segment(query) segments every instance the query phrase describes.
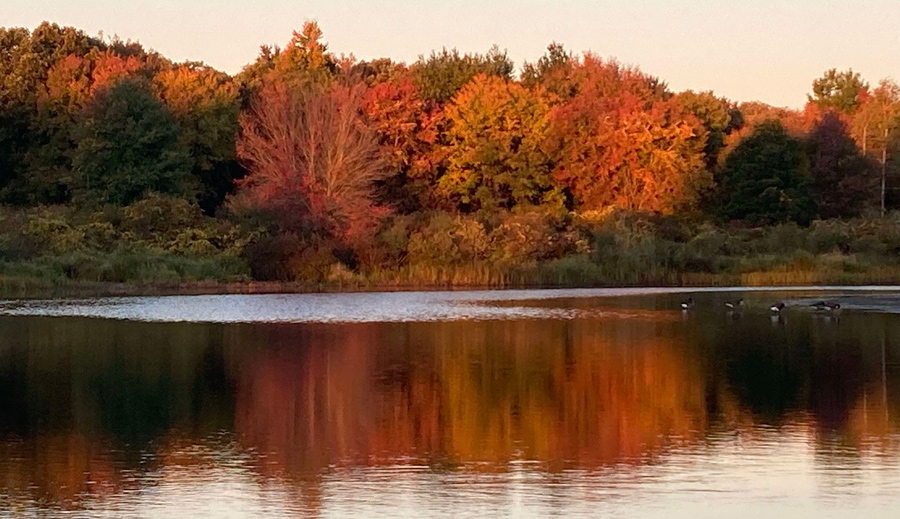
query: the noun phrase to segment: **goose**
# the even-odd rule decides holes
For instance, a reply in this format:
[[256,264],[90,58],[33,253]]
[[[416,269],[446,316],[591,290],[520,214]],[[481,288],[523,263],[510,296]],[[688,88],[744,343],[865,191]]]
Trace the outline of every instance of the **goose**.
[[810,305],[817,311],[822,311],[831,312],[839,310],[842,306],[838,303],[834,303],[822,301],[820,301]]
[[785,304],[783,302],[779,302],[775,304],[774,304],[770,307],[770,311],[774,314],[777,314],[781,312],[781,310],[785,308]]
[[744,303],[743,299],[741,298],[734,301],[728,301],[724,303],[724,305],[728,310],[732,310],[734,309],[743,307]]
[[682,310],[688,310],[694,307],[694,300],[691,296],[685,301],[681,302],[681,306]]

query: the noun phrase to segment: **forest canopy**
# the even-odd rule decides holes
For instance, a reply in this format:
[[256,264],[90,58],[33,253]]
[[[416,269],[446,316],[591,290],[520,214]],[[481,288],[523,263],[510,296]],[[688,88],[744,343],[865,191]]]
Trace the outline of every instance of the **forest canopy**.
[[[429,284],[556,284],[687,283],[683,274],[740,276],[749,272],[805,269],[855,273],[895,265],[900,244],[891,222],[899,203],[900,86],[887,79],[872,85],[854,71],[829,70],[812,80],[807,105],[799,110],[725,99],[710,91],[672,91],[665,81],[630,65],[550,44],[545,55],[518,68],[497,45],[479,54],[443,48],[408,64],[386,58],[364,61],[333,52],[316,22],[305,22],[284,46],[263,45],[257,58],[234,77],[197,62],[174,62],[135,42],[89,36],[78,29],[44,22],[37,29],[0,28],[0,280],[37,279],[39,283],[274,279],[314,283]],[[804,239],[782,246],[753,242],[765,234],[796,233]]]

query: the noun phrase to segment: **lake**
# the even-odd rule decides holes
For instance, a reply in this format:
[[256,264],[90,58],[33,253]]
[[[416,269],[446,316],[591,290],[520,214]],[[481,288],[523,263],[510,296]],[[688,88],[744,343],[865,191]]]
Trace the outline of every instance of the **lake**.
[[[675,518],[716,517],[897,517],[900,490],[900,290],[888,286],[858,289],[710,290],[645,289],[194,296],[0,302],[0,517],[399,517],[570,516]],[[822,299],[841,303],[839,312],[815,312],[809,305]],[[739,311],[725,310],[725,301],[745,300]],[[768,310],[776,300],[787,304],[778,317]],[[683,312],[679,302],[693,296],[696,306]]]

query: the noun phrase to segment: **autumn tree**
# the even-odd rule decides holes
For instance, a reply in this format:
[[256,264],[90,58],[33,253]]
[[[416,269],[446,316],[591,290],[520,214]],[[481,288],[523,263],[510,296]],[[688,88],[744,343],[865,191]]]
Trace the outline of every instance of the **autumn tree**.
[[103,50],[105,46],[99,40],[89,37],[79,30],[69,27],[61,27],[56,24],[45,22],[29,33],[26,29],[0,29],[0,99],[4,102],[34,100],[49,71],[53,65],[70,55],[81,57],[86,55],[93,49]]
[[693,206],[700,190],[709,180],[703,161],[706,133],[700,121],[672,99],[666,99],[664,88],[655,79],[612,62],[607,63],[588,54],[576,73],[579,82],[577,94],[567,102],[554,108],[552,134],[557,160],[553,176],[572,193],[577,208],[584,210],[599,210],[611,208],[668,213]]
[[70,126],[68,116],[60,120],[54,112],[38,107],[38,101],[51,68],[58,62],[71,55],[78,59],[105,46],[99,40],[86,36],[82,31],[45,22],[32,31],[24,29],[0,29],[0,115],[0,124],[6,121],[5,128],[0,130],[0,153],[3,157],[4,179],[3,200],[15,204],[56,203],[65,201],[67,194],[65,182],[70,166],[66,153],[71,147]]
[[154,96],[147,85],[135,80],[124,80],[98,93],[94,98],[76,134],[77,146],[73,153],[73,171],[78,195],[82,201],[123,205],[130,204],[150,191],[166,194],[181,194],[187,191],[190,172],[190,159],[180,140],[179,129],[173,117],[162,102]]
[[193,164],[192,172],[200,188],[197,201],[207,214],[212,214],[233,189],[235,179],[242,175],[243,171],[236,161],[235,138],[239,128],[240,94],[238,85],[225,74],[199,64],[187,63],[175,68],[166,69],[155,76],[154,83],[160,97],[175,118],[180,130],[181,143],[188,150]]
[[877,175],[873,161],[862,154],[856,144],[847,132],[847,126],[835,112],[829,112],[821,119],[808,138],[809,144],[810,166],[820,217],[825,218],[847,217],[858,216],[864,207],[871,204],[874,200],[875,186]]
[[537,95],[518,84],[496,76],[479,75],[461,89],[444,113],[449,123],[447,158],[447,170],[438,180],[438,190],[450,204],[462,210],[491,212],[523,205],[541,205],[560,206],[562,202],[561,192],[554,186],[550,173],[552,163],[543,146],[550,126],[549,105]]
[[396,62],[388,58],[381,58],[370,61],[363,61],[354,64],[350,71],[351,77],[358,77],[371,87],[384,83],[397,83],[403,81],[410,81],[410,77],[407,66],[401,62]]
[[268,82],[276,81],[299,88],[311,84],[327,84],[338,71],[337,59],[328,51],[328,45],[322,41],[323,33],[315,21],[306,21],[300,31],[295,31],[290,41],[285,48],[265,45],[261,47],[259,56],[255,62],[245,67],[237,77],[238,82],[251,91],[259,90]]
[[484,55],[473,53],[460,54],[456,48],[448,51],[445,47],[441,52],[433,52],[429,57],[420,56],[417,62],[410,66],[414,81],[421,91],[424,98],[442,103],[450,100],[459,90],[464,85],[477,75],[483,74],[509,80],[514,70],[514,66],[507,53],[494,46]]
[[802,140],[789,134],[781,122],[772,120],[759,124],[750,136],[742,140],[726,159],[719,180],[721,215],[728,220],[744,220],[756,224],[772,224],[791,221],[806,224],[815,217],[816,207],[813,195],[813,184]]
[[310,81],[315,82],[325,82],[331,76],[337,72],[337,65],[334,56],[328,52],[328,45],[322,41],[323,34],[317,23],[313,21],[307,21],[299,32],[294,32],[291,40],[274,62],[274,73],[280,81],[291,84],[300,85]]
[[742,125],[743,121],[735,106],[724,99],[716,97],[712,91],[696,92],[688,90],[680,93],[676,96],[677,104],[690,113],[696,116],[703,124],[707,133],[706,145],[704,151],[707,167],[712,170],[717,165],[720,153],[725,146],[728,135]]
[[815,80],[812,85],[812,92],[808,97],[809,101],[824,110],[831,109],[847,114],[852,113],[860,104],[861,94],[869,87],[861,78],[860,73],[854,73],[851,68],[843,72],[839,72],[835,69],[829,69],[822,77]]
[[240,116],[241,132],[237,144],[238,156],[248,173],[239,183],[234,202],[236,207],[268,212],[286,229],[306,228],[320,236],[350,243],[364,238],[386,212],[373,201],[373,183],[384,177],[384,169],[380,160],[377,136],[365,123],[362,114],[364,85],[337,86],[329,90],[320,87],[288,88],[282,84],[271,84],[263,89],[248,111]]
[[432,205],[432,190],[438,165],[442,161],[444,148],[439,143],[444,119],[441,111],[437,107],[423,99],[420,91],[407,75],[396,80],[379,82],[365,92],[364,109],[368,125],[377,133],[381,153],[388,173],[378,184],[377,196],[382,205],[390,205],[402,213],[409,213]]

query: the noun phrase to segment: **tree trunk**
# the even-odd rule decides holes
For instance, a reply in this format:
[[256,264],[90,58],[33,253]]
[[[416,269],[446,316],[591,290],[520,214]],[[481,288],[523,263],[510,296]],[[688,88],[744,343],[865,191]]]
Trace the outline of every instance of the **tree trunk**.
[[888,135],[887,127],[885,129],[884,133],[885,139],[882,151],[881,168],[881,192],[880,203],[881,215],[884,216],[885,212],[886,172],[887,139]]

